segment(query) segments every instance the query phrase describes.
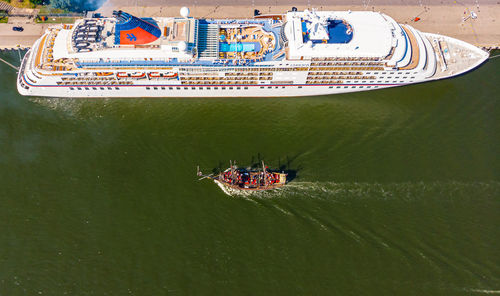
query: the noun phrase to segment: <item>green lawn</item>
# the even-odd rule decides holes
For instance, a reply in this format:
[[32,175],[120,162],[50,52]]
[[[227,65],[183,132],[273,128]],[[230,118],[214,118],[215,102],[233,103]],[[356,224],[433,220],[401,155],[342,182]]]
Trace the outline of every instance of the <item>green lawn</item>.
[[8,23],[8,17],[1,17],[0,19],[0,23]]
[[42,20],[37,18],[35,21],[37,23],[74,23],[74,22],[76,18],[74,17],[49,17],[46,21],[42,21]]
[[61,13],[65,13],[69,12],[61,9],[56,9],[54,8],[50,5],[41,5],[37,7],[39,10],[39,14],[50,14],[55,13],[53,14]]

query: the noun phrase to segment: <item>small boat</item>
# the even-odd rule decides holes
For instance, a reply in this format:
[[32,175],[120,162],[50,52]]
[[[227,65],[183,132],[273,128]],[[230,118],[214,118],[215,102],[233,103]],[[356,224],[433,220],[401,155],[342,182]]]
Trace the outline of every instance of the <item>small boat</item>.
[[278,172],[271,170],[262,162],[262,169],[257,169],[241,168],[230,162],[230,167],[218,174],[214,175],[203,175],[199,168],[197,174],[201,180],[206,178],[211,179],[216,183],[229,189],[241,191],[260,191],[276,189],[284,186],[287,182],[287,174],[283,172]]
[[132,78],[139,79],[147,77],[145,76],[147,75],[143,72],[136,72],[132,73],[122,72],[118,72],[117,74],[117,78]]
[[150,79],[153,78],[165,78],[169,79],[178,77],[177,76],[177,73],[172,72],[166,73],[154,72],[150,72],[148,75]]
[[113,75],[113,72],[96,72],[95,75],[98,76],[109,76]]

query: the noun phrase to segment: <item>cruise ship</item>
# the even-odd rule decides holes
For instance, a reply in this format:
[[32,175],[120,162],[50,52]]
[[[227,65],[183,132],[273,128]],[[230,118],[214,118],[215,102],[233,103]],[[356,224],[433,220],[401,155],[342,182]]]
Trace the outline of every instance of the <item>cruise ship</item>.
[[30,96],[73,97],[257,97],[322,95],[379,89],[452,77],[474,69],[487,60],[489,54],[481,49],[460,40],[441,35],[421,32],[407,24],[400,24],[386,14],[369,11],[342,11],[292,10],[283,14],[261,15],[248,19],[199,19],[189,16],[189,9],[183,6],[178,17],[140,18],[123,11],[114,11],[112,17],[95,17],[79,19],[73,24],[62,24],[51,27],[38,39],[24,57],[19,72],[17,82],[19,94]]

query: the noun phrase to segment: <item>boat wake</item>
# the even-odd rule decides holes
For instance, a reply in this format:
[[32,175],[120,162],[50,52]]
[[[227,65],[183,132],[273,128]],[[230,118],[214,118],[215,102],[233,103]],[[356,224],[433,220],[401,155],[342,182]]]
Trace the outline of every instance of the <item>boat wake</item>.
[[65,98],[50,98],[34,97],[29,99],[32,102],[45,107],[49,109],[63,113],[72,117],[88,117],[88,114],[84,114],[92,110],[102,110],[102,108],[105,108],[108,103],[113,103],[106,99],[100,100],[97,103],[96,100],[79,99]]
[[500,182],[480,182],[437,181],[433,182],[416,182],[390,183],[324,182],[291,182],[281,188],[275,190],[256,192],[241,191],[229,189],[221,184],[217,184],[228,196],[256,198],[289,198],[293,197],[326,200],[332,200],[332,198],[338,201],[349,199],[349,200],[372,199],[413,201],[419,199],[432,193],[436,196],[453,198],[457,196],[467,196],[462,193],[473,192],[491,192],[492,190],[500,195]]

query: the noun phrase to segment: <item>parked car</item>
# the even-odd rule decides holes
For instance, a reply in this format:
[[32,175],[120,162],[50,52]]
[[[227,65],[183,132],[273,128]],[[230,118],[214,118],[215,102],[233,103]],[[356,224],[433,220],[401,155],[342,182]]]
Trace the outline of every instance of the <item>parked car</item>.
[[24,31],[24,28],[20,26],[15,26],[11,29],[14,31],[16,31],[20,32]]

